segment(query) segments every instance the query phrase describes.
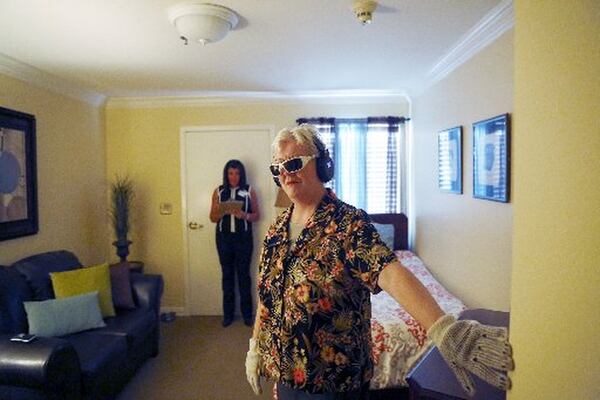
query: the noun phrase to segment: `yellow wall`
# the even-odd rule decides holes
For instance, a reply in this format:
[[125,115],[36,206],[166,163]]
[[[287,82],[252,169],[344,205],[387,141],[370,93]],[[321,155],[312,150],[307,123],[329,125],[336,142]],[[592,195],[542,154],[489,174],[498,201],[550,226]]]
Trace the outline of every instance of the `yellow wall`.
[[99,108],[39,88],[15,79],[0,74],[0,106],[35,115],[37,125],[37,166],[39,221],[39,234],[0,242],[0,264],[9,264],[21,258],[41,252],[60,249],[66,249],[75,253],[83,263],[96,263],[105,260],[106,215],[105,178],[105,161],[103,127],[103,116]]
[[[510,279],[512,248],[511,242],[513,202],[501,203],[473,198],[472,161],[472,123],[513,111],[513,34],[511,30],[437,84],[413,100],[413,156],[414,208],[416,228],[415,247],[416,251],[440,281],[471,308],[481,307],[508,311],[510,304]],[[437,132],[460,125],[463,127],[463,195],[441,193],[437,186]]]
[[[138,187],[137,207],[133,216],[134,222],[130,259],[142,259],[146,264],[148,272],[161,273],[165,280],[164,306],[172,308],[180,308],[185,306],[185,297],[183,231],[181,211],[180,160],[180,128],[185,126],[236,125],[273,125],[276,131],[286,126],[294,125],[297,118],[325,116],[356,117],[375,115],[408,115],[408,104],[403,101],[396,104],[333,105],[325,104],[243,103],[224,105],[186,107],[126,108],[109,105],[106,110],[107,172],[109,179],[116,173],[129,173]],[[159,215],[159,205],[162,201],[173,204],[173,215]],[[270,152],[269,147],[258,151]]]
[[515,187],[512,289],[511,340],[514,347],[516,369],[512,376],[514,388],[509,394],[509,400],[552,399],[600,399],[600,252],[600,4],[597,0],[577,1],[516,1],[515,56],[515,110],[514,183]]

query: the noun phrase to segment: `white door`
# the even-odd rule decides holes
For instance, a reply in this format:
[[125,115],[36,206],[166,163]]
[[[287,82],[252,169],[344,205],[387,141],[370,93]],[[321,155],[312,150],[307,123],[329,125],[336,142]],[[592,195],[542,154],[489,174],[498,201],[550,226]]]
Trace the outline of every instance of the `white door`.
[[[220,127],[216,127],[196,127],[182,128],[181,135],[183,216],[186,242],[184,250],[186,254],[186,313],[190,315],[222,315],[221,271],[215,241],[215,224],[210,221],[209,216],[212,193],[222,182],[224,164],[231,159],[238,159],[244,164],[248,182],[257,193],[261,215],[261,220],[253,225],[254,243],[253,260],[251,266],[252,286],[256,286],[257,261],[261,243],[272,218],[274,186],[267,167],[271,161],[270,145],[274,130],[270,127]],[[239,314],[239,296],[236,292],[236,314]]]

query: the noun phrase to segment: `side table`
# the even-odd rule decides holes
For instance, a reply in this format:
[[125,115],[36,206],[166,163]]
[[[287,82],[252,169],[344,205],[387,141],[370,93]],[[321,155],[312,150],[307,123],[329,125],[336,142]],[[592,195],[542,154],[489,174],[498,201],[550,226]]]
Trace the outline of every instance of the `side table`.
[[[135,273],[143,273],[144,267],[144,263],[141,261],[126,261],[125,263],[129,268],[130,272]],[[111,266],[115,266],[117,265],[124,264],[120,262],[119,263],[111,264]]]
[[[470,398],[462,388],[454,374],[447,365],[436,347],[432,347],[406,377],[409,385],[409,400],[503,400],[507,397],[505,392],[492,386],[471,373],[475,387],[476,392],[474,397]],[[474,310],[467,310],[462,313],[459,319],[469,319],[476,320],[483,324],[494,326],[509,326],[509,313],[482,309]]]

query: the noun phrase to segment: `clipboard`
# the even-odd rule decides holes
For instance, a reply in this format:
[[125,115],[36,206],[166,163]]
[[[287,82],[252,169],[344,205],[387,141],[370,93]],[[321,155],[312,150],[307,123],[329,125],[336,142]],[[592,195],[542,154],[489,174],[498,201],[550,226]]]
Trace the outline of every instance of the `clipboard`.
[[237,201],[233,200],[235,201],[227,201],[219,203],[219,212],[223,214],[231,214],[237,210],[241,210],[245,202],[241,201]]

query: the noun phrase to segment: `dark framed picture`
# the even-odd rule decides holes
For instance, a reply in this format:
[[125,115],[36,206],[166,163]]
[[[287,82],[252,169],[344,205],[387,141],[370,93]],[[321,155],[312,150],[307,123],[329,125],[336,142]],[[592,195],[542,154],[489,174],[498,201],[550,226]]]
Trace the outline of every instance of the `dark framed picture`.
[[36,122],[34,116],[20,112],[0,107],[0,241],[28,235],[32,235],[38,233],[36,151]]
[[441,191],[449,193],[462,194],[462,126],[458,126],[453,128],[438,132],[438,186]]
[[482,121],[473,124],[473,197],[502,202],[509,202],[510,176],[509,172],[510,166],[510,125],[508,113]]

